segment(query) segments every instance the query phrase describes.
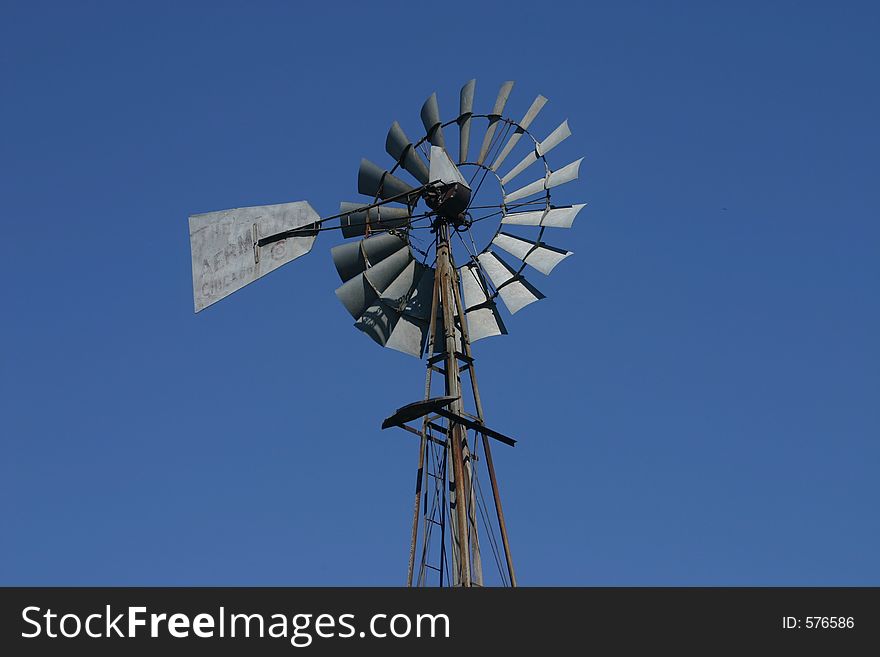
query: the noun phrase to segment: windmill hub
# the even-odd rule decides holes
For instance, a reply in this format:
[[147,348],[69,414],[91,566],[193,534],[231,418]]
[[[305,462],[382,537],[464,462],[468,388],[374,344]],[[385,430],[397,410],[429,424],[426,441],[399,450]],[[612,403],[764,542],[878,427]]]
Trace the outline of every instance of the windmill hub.
[[465,223],[465,213],[471,198],[471,192],[470,188],[459,182],[448,184],[442,184],[435,187],[429,187],[424,194],[424,200],[429,207],[436,212],[439,217],[457,226]]

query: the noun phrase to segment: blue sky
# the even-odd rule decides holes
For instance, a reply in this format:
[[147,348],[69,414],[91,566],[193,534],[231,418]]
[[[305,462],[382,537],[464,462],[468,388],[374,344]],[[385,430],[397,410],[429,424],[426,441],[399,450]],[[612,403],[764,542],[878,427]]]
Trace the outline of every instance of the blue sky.
[[566,202],[589,202],[572,229],[554,241],[576,253],[548,277],[532,276],[548,298],[508,319],[509,335],[475,344],[487,422],[521,441],[495,450],[519,580],[532,585],[879,585],[880,353],[878,181],[878,11],[872,3],[443,3],[73,3],[3,2],[0,9],[0,186],[3,201],[0,270],[4,282],[0,387],[2,418],[0,584],[42,584],[400,584],[405,577],[416,445],[406,433],[378,430],[385,415],[420,396],[425,370],[414,358],[379,348],[358,332],[332,292],[339,283],[327,251],[342,238],[322,233],[312,253],[196,316],[192,312],[187,217],[190,213],[306,199],[324,216],[356,197],[357,164],[362,156],[384,163],[384,135],[395,118],[414,135],[422,102],[435,89],[445,116],[455,113],[460,85],[477,78],[476,106],[486,112],[502,80],[517,80],[509,110],[519,116],[538,92],[551,99],[535,128],[544,135],[567,117],[575,134],[557,150],[555,163],[585,156],[580,179],[560,192]]

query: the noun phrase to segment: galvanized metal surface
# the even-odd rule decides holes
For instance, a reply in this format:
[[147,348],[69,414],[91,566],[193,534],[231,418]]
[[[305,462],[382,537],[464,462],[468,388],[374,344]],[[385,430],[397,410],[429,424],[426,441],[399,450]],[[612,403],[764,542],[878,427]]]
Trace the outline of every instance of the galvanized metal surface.
[[429,327],[430,295],[433,288],[434,270],[414,260],[409,246],[404,237],[389,233],[382,233],[356,242],[341,245],[332,250],[334,261],[341,278],[345,281],[335,292],[340,301],[356,321],[355,326],[379,344],[421,358]]
[[[431,297],[434,286],[435,269],[416,262],[414,278],[416,282],[414,288],[408,295],[402,311],[406,315],[426,322],[430,320],[431,306]],[[392,296],[391,289],[385,291],[385,296],[389,301],[398,297]]]
[[321,218],[305,200],[283,204],[248,207],[191,215],[189,221],[193,282],[194,309],[198,312],[288,262],[309,253],[316,238],[316,233],[284,239],[262,247],[255,244],[260,237],[314,224]]
[[477,164],[483,164],[487,156],[494,137],[497,126],[502,117],[504,108],[514,85],[514,81],[508,81],[503,83],[500,89],[491,113],[490,112],[489,124],[483,140],[477,161]]
[[535,288],[521,275],[490,251],[486,251],[477,256],[480,264],[495,287],[509,311],[514,314],[524,307],[543,298],[543,294]]
[[527,131],[531,124],[547,101],[542,95],[538,95],[522,119],[518,124],[516,131],[512,134],[507,143],[498,155],[490,168],[496,172],[506,158],[516,145],[524,132]]
[[441,120],[436,93],[433,93],[425,102],[421,110],[420,115],[429,140],[431,144],[445,148],[445,142],[441,126]]
[[344,238],[364,237],[367,230],[378,231],[394,228],[401,228],[408,225],[410,218],[410,212],[408,208],[386,206],[364,209],[363,203],[345,202],[340,202],[340,213],[346,213],[339,217],[341,231]]
[[406,353],[417,358],[421,356],[428,326],[428,322],[422,322],[397,312],[379,302],[369,307],[355,325],[382,346]]
[[549,173],[543,178],[535,181],[504,196],[504,203],[509,204],[515,201],[574,180],[578,177],[578,171],[583,158],[581,158],[560,169]]
[[396,120],[389,130],[386,140],[386,152],[392,157],[407,171],[423,184],[427,184],[429,180],[428,175],[428,168]]
[[541,157],[547,154],[556,146],[572,134],[566,120],[558,127],[544,140],[536,145],[535,149],[529,153],[516,165],[506,174],[501,178],[501,182],[504,186],[511,180],[537,161]]
[[432,182],[439,181],[445,184],[453,184],[457,183],[469,189],[471,189],[467,182],[446,152],[444,148],[432,145],[430,153],[430,170],[429,177]]
[[574,253],[556,248],[541,242],[535,242],[516,236],[501,232],[492,240],[494,244],[547,276],[563,260]]
[[[400,275],[405,273],[409,264],[414,261],[408,245],[404,245],[402,248],[374,264],[365,271],[363,275],[376,291],[381,295]],[[406,280],[407,284],[412,280]]]
[[358,192],[371,197],[386,199],[415,191],[413,187],[364,157],[361,161],[358,174]]
[[579,204],[570,206],[557,207],[535,211],[505,214],[502,218],[501,223],[511,225],[538,226],[560,228],[570,228],[575,217],[586,204]]
[[361,273],[348,280],[336,290],[336,295],[354,318],[359,319],[364,313],[369,305],[373,303],[390,283],[403,271],[412,259],[408,246],[404,244],[396,251]]
[[495,304],[490,298],[476,264],[470,263],[458,269],[461,276],[464,301],[465,315],[470,342],[474,342],[486,337],[507,334],[506,328]]
[[378,234],[356,242],[343,243],[332,248],[331,253],[334,264],[341,279],[347,281],[365,270],[368,264],[378,262],[398,250],[406,244],[406,240],[399,235],[387,232]]
[[579,167],[584,158],[579,159],[557,170],[553,171],[548,175],[546,185],[547,189],[555,187],[577,179],[579,174]]
[[459,126],[459,163],[466,162],[468,157],[471,122],[471,118],[473,110],[473,103],[476,80],[472,79],[463,86],[460,92],[460,110],[457,122]]

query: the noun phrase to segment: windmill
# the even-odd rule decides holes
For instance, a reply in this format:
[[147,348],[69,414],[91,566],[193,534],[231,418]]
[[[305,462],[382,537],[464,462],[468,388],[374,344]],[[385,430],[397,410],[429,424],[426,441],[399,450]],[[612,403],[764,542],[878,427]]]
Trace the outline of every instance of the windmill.
[[[567,119],[540,142],[528,129],[548,100],[539,94],[518,121],[508,117],[504,111],[514,82],[503,83],[489,114],[474,113],[475,80],[461,87],[458,116],[443,122],[435,93],[420,108],[424,134],[414,143],[395,120],[387,134],[385,149],[394,163],[387,169],[363,158],[358,173],[358,192],[368,200],[341,203],[339,214],[321,218],[306,201],[197,214],[189,216],[195,311],[199,311],[288,262],[309,253],[320,231],[338,231],[346,241],[330,249],[341,283],[335,293],[359,329],[379,344],[427,361],[423,397],[400,408],[383,422],[382,428],[398,427],[418,436],[418,461],[406,585],[483,586],[483,556],[488,552],[494,560],[501,585],[517,585],[491,447],[493,442],[514,446],[515,440],[485,425],[471,343],[508,332],[496,303],[498,298],[511,314],[545,297],[525,276],[527,266],[546,276],[571,253],[543,242],[545,232],[568,228],[584,205],[553,205],[550,190],[577,178],[580,159],[553,170],[546,155],[571,134]],[[470,158],[471,127],[486,125],[476,157]],[[459,145],[455,162],[447,141],[456,125]],[[519,144],[524,154],[510,169],[503,166]],[[490,512],[481,481],[484,470],[495,511]],[[534,168],[533,180],[523,185],[512,181]]]

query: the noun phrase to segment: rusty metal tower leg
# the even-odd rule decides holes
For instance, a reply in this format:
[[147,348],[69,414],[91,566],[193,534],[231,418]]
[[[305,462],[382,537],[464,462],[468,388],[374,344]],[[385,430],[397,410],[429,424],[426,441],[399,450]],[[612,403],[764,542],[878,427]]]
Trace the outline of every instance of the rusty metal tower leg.
[[[445,372],[446,394],[457,398],[450,406],[451,411],[460,415],[463,411],[463,407],[457,357],[455,315],[455,275],[449,245],[449,227],[444,221],[438,225],[437,257],[437,275],[440,280],[440,292],[445,342]],[[467,508],[470,496],[466,483],[463,449],[466,434],[463,426],[450,421],[448,436],[453,468],[455,509],[454,540],[453,552],[458,558],[457,566],[454,571],[454,584],[467,587],[471,585],[471,545]]]
[[[477,443],[469,444],[467,427],[450,419],[441,427],[444,417],[430,413],[423,418],[421,431],[403,427],[420,436],[417,477],[413,513],[407,585],[424,585],[427,568],[439,572],[439,584],[450,583],[456,586],[483,586],[482,564],[477,517]],[[427,352],[429,356],[425,384],[425,401],[432,397],[432,372],[443,374],[444,394],[456,399],[448,407],[458,417],[468,417],[483,425],[483,410],[476,378],[467,325],[459,287],[460,282],[449,245],[449,226],[440,223],[437,227],[436,246],[437,260]],[[507,581],[513,586],[517,584],[491,449],[487,435],[471,425],[475,436],[481,434],[486,472],[490,482],[506,564]],[[466,371],[469,377],[475,413],[465,411],[462,373]],[[433,564],[432,550],[438,545],[438,537],[431,531],[439,526],[439,563]],[[419,548],[419,527],[422,520],[420,564],[416,578],[416,554]],[[444,578],[447,546],[449,550],[448,580]],[[441,463],[437,450],[444,455]],[[448,546],[445,538],[448,533],[450,539]]]

